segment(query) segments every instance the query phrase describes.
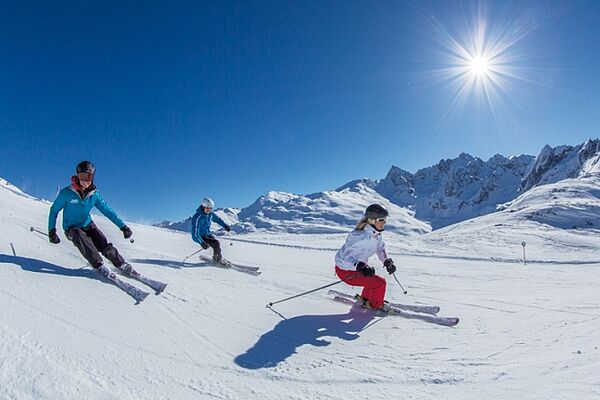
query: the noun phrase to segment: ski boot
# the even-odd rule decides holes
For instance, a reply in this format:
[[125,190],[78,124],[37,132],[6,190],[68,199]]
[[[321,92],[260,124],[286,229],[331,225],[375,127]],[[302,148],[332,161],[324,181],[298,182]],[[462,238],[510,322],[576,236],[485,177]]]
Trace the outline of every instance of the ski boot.
[[118,267],[121,272],[126,275],[131,277],[135,277],[139,275],[139,273],[133,269],[133,267],[128,262],[124,262],[120,267]]
[[96,269],[100,275],[105,276],[103,277],[108,277],[111,271],[110,268],[105,265],[101,264],[100,266],[96,267]]
[[373,311],[377,311],[385,313],[388,313],[391,309],[389,302],[384,300],[384,302],[381,306],[377,308],[373,308],[369,302],[367,298],[365,298],[358,294],[356,294],[355,297],[362,307]]

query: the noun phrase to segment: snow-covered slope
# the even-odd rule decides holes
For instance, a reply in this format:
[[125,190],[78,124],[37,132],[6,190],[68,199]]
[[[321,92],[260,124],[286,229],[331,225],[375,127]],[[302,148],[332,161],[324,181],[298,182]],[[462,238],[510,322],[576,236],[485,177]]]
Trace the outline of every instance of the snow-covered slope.
[[[104,218],[94,219],[125,257],[142,273],[170,283],[165,293],[149,297],[140,305],[92,271],[61,232],[62,244],[52,246],[44,235],[29,231],[30,226],[45,228],[49,205],[1,186],[0,196],[0,398],[8,400],[93,400],[300,399],[304,400],[364,398],[377,399],[409,398],[414,399],[596,399],[600,397],[600,351],[594,340],[600,333],[597,265],[547,265],[490,262],[485,248],[478,248],[476,236],[464,239],[482,261],[407,256],[397,251],[407,242],[423,238],[383,233],[399,268],[398,276],[409,292],[405,297],[396,283],[388,277],[388,298],[410,302],[437,304],[443,309],[440,314],[461,316],[461,324],[451,329],[420,320],[397,317],[379,318],[367,311],[331,301],[323,290],[282,303],[269,310],[265,304],[337,281],[333,274],[334,249],[341,245],[344,235],[277,235],[286,245],[277,246],[239,240],[253,235],[242,235],[223,241],[225,256],[236,262],[260,266],[263,273],[259,278],[205,265],[182,265],[181,260],[198,249],[187,234],[130,223],[136,240],[133,244],[123,239],[118,229]],[[552,236],[559,229],[525,219],[530,237]],[[431,248],[412,246],[422,256],[446,245],[440,240]],[[561,259],[563,248],[548,248],[543,257]],[[335,288],[353,294],[354,289],[339,284]],[[370,262],[381,272],[381,264],[373,258]],[[501,256],[511,254],[508,247]]]
[[418,249],[428,249],[433,255],[474,258],[481,256],[486,258],[521,260],[523,256],[522,242],[526,242],[526,255],[528,259],[547,262],[600,262],[600,179],[596,176],[589,176],[584,178],[563,180],[556,183],[539,186],[528,191],[513,201],[501,206],[498,212],[465,221],[440,229],[404,244],[402,251],[414,252],[410,247]]
[[564,179],[575,178],[597,171],[600,148],[600,139],[593,140],[589,139],[585,143],[575,146],[558,146],[554,148],[547,145],[543,148],[527,172],[521,184],[520,190],[522,193],[536,186],[550,183],[554,183]]
[[434,229],[495,211],[497,204],[513,200],[518,194],[519,185],[527,169],[533,160],[532,156],[523,155],[509,158],[497,155],[485,162],[480,159],[464,153],[454,159],[441,160],[437,165],[419,170],[414,175],[397,167],[392,167],[385,178],[377,185],[376,190],[395,204],[414,210],[418,219],[431,222]]
[[347,232],[355,226],[362,216],[366,207],[370,204],[377,203],[387,208],[390,213],[386,229],[399,234],[412,235],[429,232],[431,228],[428,224],[416,219],[411,211],[397,206],[381,196],[363,181],[358,181],[334,191],[327,191],[305,196],[279,192],[271,192],[259,198],[255,203],[241,210],[238,216],[242,232],[250,232],[260,230],[267,230],[273,232],[304,233],[334,233]]
[[[454,159],[441,160],[438,164],[418,171],[414,174],[393,166],[383,180],[359,179],[348,183],[335,190],[306,195],[277,192],[271,192],[259,198],[251,205],[242,209],[227,209],[217,210],[220,216],[231,224],[236,232],[243,233],[268,231],[274,233],[288,232],[302,234],[344,232],[351,228],[360,214],[358,208],[363,208],[371,202],[386,203],[392,212],[392,222],[387,230],[403,234],[421,233],[494,212],[498,205],[509,202],[534,187],[567,179],[600,174],[600,139],[590,139],[583,144],[575,146],[544,147],[537,157],[526,155],[507,157],[498,154],[486,161],[465,153]],[[156,225],[185,231],[190,231],[190,219],[178,223],[164,222]]]
[[[283,192],[270,192],[260,197],[250,206],[240,209],[216,209],[216,213],[232,226],[233,231],[237,233],[264,232],[279,233],[283,232],[301,234],[326,233],[346,233],[354,227],[369,204],[378,203],[387,207],[391,214],[386,229],[405,236],[425,233],[431,231],[429,224],[416,219],[413,212],[393,204],[373,190],[374,182],[366,179],[351,182],[333,191],[327,191],[309,195],[300,195]],[[181,222],[175,223],[165,221],[155,226],[189,232],[191,228],[191,217]]]
[[[191,226],[192,216],[182,221],[178,222],[164,221],[153,225],[157,227],[186,232],[191,232]],[[236,225],[239,223],[238,216],[240,209],[234,208],[221,208],[213,211],[226,222],[230,225]]]

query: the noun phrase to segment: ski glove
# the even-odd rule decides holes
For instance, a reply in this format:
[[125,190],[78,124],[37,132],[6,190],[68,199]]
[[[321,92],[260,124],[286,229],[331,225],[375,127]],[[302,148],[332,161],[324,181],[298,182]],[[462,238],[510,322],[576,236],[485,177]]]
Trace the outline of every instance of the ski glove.
[[396,266],[394,264],[393,260],[390,258],[389,258],[384,261],[384,265],[386,269],[389,274],[393,274],[396,270]]
[[131,237],[133,233],[130,228],[126,225],[119,229],[123,232],[123,235],[126,240],[127,239]]
[[205,242],[201,243],[201,245],[202,249],[206,250],[207,248],[208,250],[209,246],[206,242]]
[[60,239],[56,232],[56,229],[54,228],[50,230],[48,235],[49,239],[50,242],[54,244],[58,244],[60,243]]
[[356,266],[356,271],[363,275],[363,276],[368,277],[372,276],[376,273],[375,272],[374,268],[365,263],[361,261],[360,261],[355,264]]
[[231,227],[229,225],[225,225],[224,228],[227,232],[230,232],[231,231]]

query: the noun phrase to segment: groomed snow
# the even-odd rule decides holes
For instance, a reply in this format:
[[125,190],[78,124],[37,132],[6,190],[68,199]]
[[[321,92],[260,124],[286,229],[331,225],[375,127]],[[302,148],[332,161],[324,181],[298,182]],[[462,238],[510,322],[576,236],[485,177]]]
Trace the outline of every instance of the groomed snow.
[[[378,318],[366,311],[331,301],[324,290],[274,306],[273,312],[265,304],[336,281],[333,271],[334,252],[343,242],[344,234],[326,235],[257,234],[221,237],[225,256],[235,262],[260,266],[263,273],[259,278],[233,271],[206,266],[183,266],[180,260],[199,249],[186,234],[131,223],[136,243],[125,241],[115,226],[98,216],[96,222],[129,261],[144,275],[169,282],[167,292],[136,305],[125,293],[99,278],[61,233],[62,244],[53,245],[29,226],[45,229],[49,205],[1,186],[0,191],[0,382],[0,399],[115,399],[451,399],[600,399],[600,353],[598,339],[600,335],[600,274],[591,254],[599,254],[598,234],[592,230],[585,235],[573,234],[567,242],[551,239],[568,231],[526,219],[514,227],[507,226],[477,243],[478,234],[485,231],[485,220],[464,224],[480,226],[469,236],[433,233],[414,238],[385,233],[386,240],[399,268],[398,276],[410,293],[404,296],[395,281],[388,277],[388,298],[405,302],[440,305],[440,315],[461,317],[460,325],[450,328],[401,317]],[[545,247],[531,258],[554,263],[519,263],[521,237]],[[333,287],[353,294],[354,290],[340,283]],[[584,249],[584,258],[578,258],[578,246]],[[591,264],[564,264],[580,260]],[[574,250],[564,255],[569,242]],[[381,273],[380,262],[371,259]]]

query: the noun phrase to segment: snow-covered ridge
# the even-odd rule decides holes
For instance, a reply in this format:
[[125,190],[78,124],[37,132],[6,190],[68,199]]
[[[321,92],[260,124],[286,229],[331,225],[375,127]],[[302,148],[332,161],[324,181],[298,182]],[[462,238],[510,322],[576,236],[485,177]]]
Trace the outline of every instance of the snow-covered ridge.
[[527,169],[534,159],[532,156],[524,155],[508,158],[497,154],[486,162],[479,158],[463,153],[454,159],[446,159],[431,167],[422,169],[413,174],[394,166],[390,170],[385,178],[377,185],[376,190],[397,205],[414,210],[418,219],[430,222],[435,229],[460,221],[493,212],[498,204],[514,199],[518,194],[519,185]]
[[600,149],[600,139],[589,139],[585,143],[575,146],[558,146],[554,148],[547,145],[543,148],[529,169],[520,186],[520,190],[522,193],[536,186],[545,184],[554,183],[564,179],[575,178],[597,172],[598,168],[598,160]]
[[565,179],[555,183],[538,186],[528,191],[511,202],[499,207],[502,213],[514,213],[513,217],[524,218],[563,229],[600,229],[600,179],[596,176],[586,176],[578,179]]
[[[378,180],[364,178],[351,181],[334,190],[305,195],[279,192],[271,192],[258,198],[254,203],[245,208],[216,210],[219,215],[234,226],[234,231],[247,233],[260,231],[300,233],[335,233],[344,232],[352,228],[361,214],[360,208],[364,208],[369,202],[387,204],[392,214],[388,230],[407,235],[423,233],[459,222],[495,212],[498,206],[510,202],[535,187],[557,182],[563,179],[600,175],[600,139],[590,139],[581,145],[573,146],[544,147],[537,156],[525,155],[506,157],[498,154],[485,161],[465,153],[460,154],[457,158],[440,160],[436,165],[422,169],[413,174],[393,165],[384,179]],[[160,226],[189,231],[189,220],[178,223],[163,222]]]
[[15,186],[6,180],[2,178],[0,178],[0,187],[8,190],[17,195],[28,198],[36,200],[40,200],[29,195],[24,192],[19,188]]
[[373,203],[380,203],[389,209],[390,215],[386,229],[390,231],[406,235],[422,234],[432,230],[428,224],[416,219],[411,211],[393,204],[373,190],[366,182],[359,180],[338,190],[321,192],[309,195],[300,195],[278,192],[271,192],[261,197],[248,207],[242,209],[238,215],[238,230],[244,232],[251,232],[262,230],[277,232],[304,233],[336,233],[347,232],[355,226],[362,216],[366,207]]
[[[183,221],[177,222],[173,222],[165,220],[159,223],[153,225],[153,226],[168,229],[189,232],[191,231],[191,216]],[[233,208],[223,208],[217,209],[214,212],[226,222],[230,225],[234,225],[238,224],[238,215],[241,209]]]

